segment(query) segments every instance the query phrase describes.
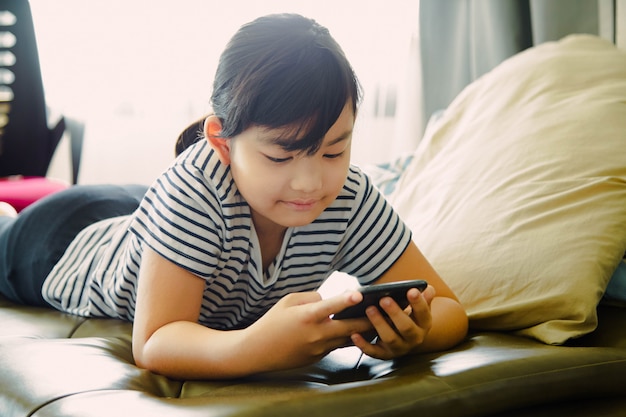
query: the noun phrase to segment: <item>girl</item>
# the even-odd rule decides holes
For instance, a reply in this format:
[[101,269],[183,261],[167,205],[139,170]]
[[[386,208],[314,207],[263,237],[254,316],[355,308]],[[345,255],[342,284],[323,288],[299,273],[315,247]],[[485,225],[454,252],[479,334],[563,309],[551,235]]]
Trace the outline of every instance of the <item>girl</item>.
[[[6,297],[24,303],[50,306],[74,314],[93,317],[114,317],[133,321],[133,354],[138,366],[175,378],[229,378],[302,366],[315,362],[334,349],[352,343],[368,355],[386,360],[410,353],[450,348],[465,337],[468,319],[458,300],[412,243],[410,231],[360,170],[349,163],[353,129],[360,95],[356,78],[342,51],[326,29],[311,20],[297,15],[270,15],[243,26],[231,40],[220,58],[212,93],[213,114],[205,119],[202,139],[188,147],[146,193],[139,187],[103,186],[79,186],[54,195],[24,210],[18,217],[0,219],[0,290]],[[415,288],[406,293],[411,306],[403,310],[388,296],[367,311],[367,318],[332,321],[331,316],[361,301],[361,294],[353,291],[323,301],[316,290],[335,269],[356,276],[362,285],[420,278],[431,284],[422,294]],[[368,342],[363,334],[374,329],[379,337]]]

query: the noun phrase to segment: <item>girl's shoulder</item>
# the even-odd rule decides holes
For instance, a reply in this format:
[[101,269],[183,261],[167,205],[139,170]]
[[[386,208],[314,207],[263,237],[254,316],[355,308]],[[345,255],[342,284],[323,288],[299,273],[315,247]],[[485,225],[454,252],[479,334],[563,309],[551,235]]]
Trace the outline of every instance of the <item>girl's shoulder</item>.
[[209,190],[217,196],[217,198],[223,201],[237,196],[237,190],[229,166],[222,163],[217,154],[207,142],[203,140],[196,143],[189,147],[186,151],[179,155],[169,168],[164,175],[172,181],[179,183],[185,183],[185,186],[198,187]]
[[350,165],[343,189],[338,198],[348,198],[354,200],[361,200],[365,198],[369,198],[373,192],[376,192],[370,177],[359,167],[355,165]]
[[368,210],[373,205],[379,204],[383,198],[373,184],[369,176],[357,166],[351,164],[343,188],[331,206],[326,211],[343,212],[349,217],[353,217],[363,210]]

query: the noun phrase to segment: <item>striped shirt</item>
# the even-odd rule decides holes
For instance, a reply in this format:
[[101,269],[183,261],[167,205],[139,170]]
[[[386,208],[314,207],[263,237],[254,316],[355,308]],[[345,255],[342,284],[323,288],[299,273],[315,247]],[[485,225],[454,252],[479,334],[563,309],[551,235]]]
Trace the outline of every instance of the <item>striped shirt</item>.
[[341,271],[357,277],[361,284],[369,284],[382,275],[400,256],[410,242],[411,232],[366,176],[357,168],[351,165],[344,187],[334,202],[311,224],[287,229],[279,255],[266,271],[262,270],[261,252],[248,205],[239,193],[228,166],[223,165],[206,141],[201,141],[181,155],[166,172],[157,179],[134,214],[100,221],[84,229],[72,242],[61,259],[46,279],[42,291],[44,298],[56,308],[76,315],[96,317],[114,317],[132,321],[135,308],[137,283],[142,253],[146,245],[168,260],[202,278],[205,285],[199,322],[211,328],[222,329],[244,328],[259,318],[281,298],[290,292],[315,291],[333,271]]

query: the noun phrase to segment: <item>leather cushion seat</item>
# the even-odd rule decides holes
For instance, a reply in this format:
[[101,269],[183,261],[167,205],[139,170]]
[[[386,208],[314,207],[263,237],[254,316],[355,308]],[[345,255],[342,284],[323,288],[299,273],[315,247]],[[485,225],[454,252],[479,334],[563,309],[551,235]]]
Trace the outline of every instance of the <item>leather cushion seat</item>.
[[464,343],[450,351],[386,361],[364,357],[354,347],[337,350],[315,365],[295,370],[234,380],[216,381],[175,381],[134,366],[131,350],[131,325],[122,321],[79,318],[50,310],[15,305],[0,299],[0,370],[0,408],[3,416],[69,416],[92,417],[119,415],[180,416],[275,416],[279,415],[334,416],[398,416],[426,412],[429,416],[510,415],[532,415],[567,403],[573,416],[602,398],[606,415],[626,406],[626,399],[622,399],[626,374],[626,336],[621,330],[626,322],[626,309],[604,307],[602,312],[604,328],[568,346],[551,346],[511,334],[483,332],[471,334]]

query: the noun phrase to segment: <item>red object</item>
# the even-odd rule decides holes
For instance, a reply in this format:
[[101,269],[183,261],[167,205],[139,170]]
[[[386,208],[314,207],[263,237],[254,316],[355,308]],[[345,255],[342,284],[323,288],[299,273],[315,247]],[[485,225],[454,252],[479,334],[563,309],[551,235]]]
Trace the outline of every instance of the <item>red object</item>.
[[58,180],[51,179],[43,177],[25,177],[18,176],[14,177],[6,177],[0,179],[0,200],[10,204],[19,212],[29,205],[42,198],[48,195],[65,189],[69,187],[68,183]]

